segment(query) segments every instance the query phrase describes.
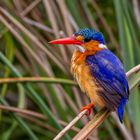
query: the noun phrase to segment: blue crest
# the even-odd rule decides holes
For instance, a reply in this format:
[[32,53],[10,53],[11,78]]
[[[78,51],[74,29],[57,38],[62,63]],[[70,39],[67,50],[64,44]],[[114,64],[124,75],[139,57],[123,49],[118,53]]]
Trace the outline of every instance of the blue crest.
[[105,44],[104,37],[101,32],[99,32],[93,29],[85,28],[86,29],[81,29],[73,34],[77,36],[79,35],[83,36],[85,38],[84,42],[87,42],[91,40],[95,40],[99,42],[101,44]]

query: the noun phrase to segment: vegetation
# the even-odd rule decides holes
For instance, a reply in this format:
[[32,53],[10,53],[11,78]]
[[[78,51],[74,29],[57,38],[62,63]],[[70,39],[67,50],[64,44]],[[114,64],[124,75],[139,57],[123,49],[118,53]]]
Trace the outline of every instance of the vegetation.
[[[74,49],[72,46],[68,47],[61,45],[56,47],[48,44],[48,41],[58,38],[72,35],[72,33],[80,28],[89,27],[100,31],[104,34],[108,48],[118,56],[124,64],[126,71],[128,71],[132,68],[140,63],[140,42],[139,38],[140,34],[140,13],[138,0],[110,0],[106,1],[102,0],[33,0],[1,0],[0,3],[0,110],[0,135],[0,140],[47,140],[52,139],[70,122],[76,117],[82,107],[90,102],[87,96],[83,94],[75,82],[74,82],[69,69],[71,56]],[[107,118],[110,113],[105,110],[106,116],[102,118],[102,111],[97,114],[93,121],[99,117],[105,122],[102,125],[98,123],[99,128],[92,126],[94,133],[90,135],[90,139],[97,139],[106,140],[110,139],[117,140],[125,139],[129,140],[140,139],[140,92],[138,86],[140,82],[140,65],[128,74],[129,85],[132,93],[125,111],[124,120],[125,125],[121,125],[116,117],[115,112]],[[89,119],[93,119],[93,115],[89,116],[89,117],[81,115],[82,118],[61,138],[64,139],[71,139],[78,133],[75,139],[85,132],[80,129],[88,123]]]

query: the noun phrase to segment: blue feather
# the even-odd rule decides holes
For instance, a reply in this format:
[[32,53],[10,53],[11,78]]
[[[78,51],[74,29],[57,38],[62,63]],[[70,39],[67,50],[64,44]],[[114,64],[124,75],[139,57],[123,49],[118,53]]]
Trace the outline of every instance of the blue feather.
[[124,110],[127,100],[126,98],[121,98],[120,105],[119,103],[118,110],[118,114],[120,122],[123,123],[123,118]]
[[90,67],[92,75],[102,84],[104,84],[105,88],[108,87],[110,90],[111,93],[114,90],[123,97],[128,98],[129,94],[129,89],[128,84],[123,66],[119,59],[110,51],[108,49],[104,49],[98,52],[94,55],[87,56],[86,61],[87,63]]
[[99,92],[98,95],[102,97],[106,103],[106,107],[109,109],[114,110],[118,109],[118,115],[121,122],[122,122],[124,109],[125,106],[128,98],[129,98],[129,89],[127,79],[122,65],[120,61],[112,52],[107,49],[103,49],[95,54],[96,55],[91,55],[86,57],[86,62],[89,66],[91,71],[92,76],[96,79],[96,81],[103,90],[100,94]]

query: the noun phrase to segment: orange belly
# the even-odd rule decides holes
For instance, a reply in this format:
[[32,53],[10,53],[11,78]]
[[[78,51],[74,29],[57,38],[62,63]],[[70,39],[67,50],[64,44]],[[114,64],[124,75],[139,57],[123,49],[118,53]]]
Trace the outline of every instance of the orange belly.
[[88,65],[86,65],[85,60],[86,56],[82,53],[78,51],[76,51],[73,55],[71,62],[71,71],[74,76],[76,79],[82,91],[84,92],[90,97],[91,101],[92,102],[96,105],[103,106],[101,107],[105,106],[105,103],[101,96],[98,95],[99,91],[102,90],[100,87],[99,88],[95,82],[96,81],[94,77],[91,75],[90,70]]

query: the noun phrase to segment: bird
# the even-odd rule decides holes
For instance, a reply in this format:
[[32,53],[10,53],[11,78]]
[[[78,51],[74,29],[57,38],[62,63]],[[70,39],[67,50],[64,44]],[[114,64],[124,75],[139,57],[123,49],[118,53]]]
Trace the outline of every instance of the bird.
[[102,33],[93,29],[87,28],[83,28],[85,29],[79,29],[78,31],[74,32],[72,36],[64,38],[53,40],[48,43],[53,44],[70,44],[75,46],[76,48],[72,56],[70,68],[73,75],[80,87],[83,92],[87,94],[87,95],[90,99],[91,103],[81,109],[84,110],[88,110],[88,114],[90,114],[91,110],[94,106],[98,106],[102,108],[104,107],[111,111],[116,111],[118,115],[120,122],[123,123],[123,116],[125,107],[127,102],[129,98],[129,88],[127,79],[123,65],[119,59],[114,53],[110,51],[106,45],[104,37]]

